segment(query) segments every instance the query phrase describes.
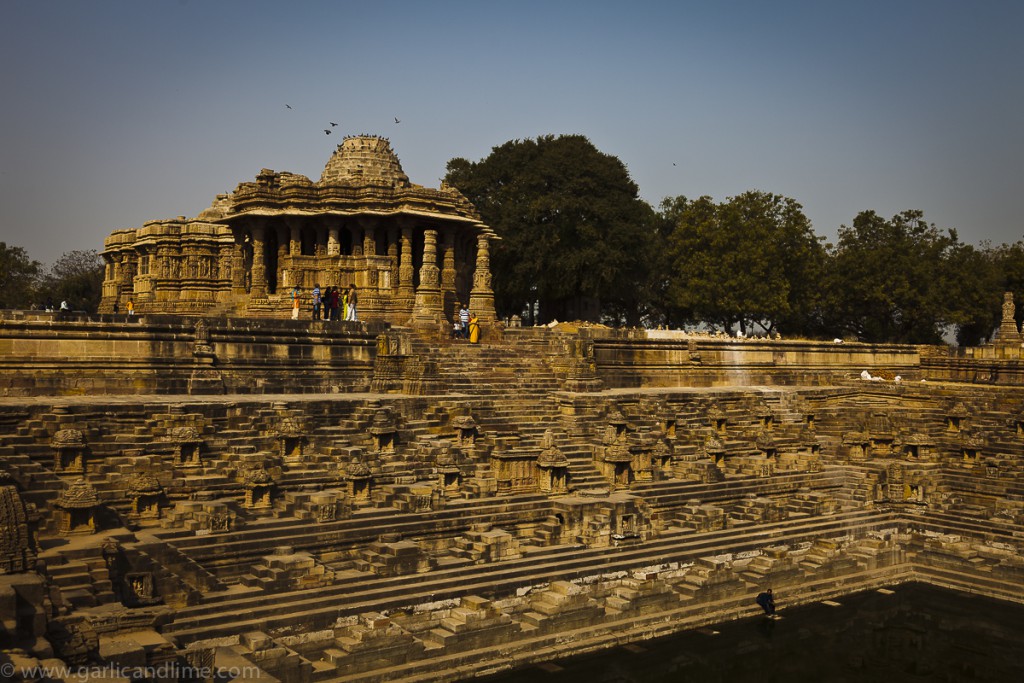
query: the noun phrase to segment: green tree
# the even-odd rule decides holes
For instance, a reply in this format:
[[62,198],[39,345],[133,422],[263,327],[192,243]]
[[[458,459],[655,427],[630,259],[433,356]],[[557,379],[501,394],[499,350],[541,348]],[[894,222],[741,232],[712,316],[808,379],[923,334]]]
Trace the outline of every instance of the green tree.
[[638,196],[638,189],[620,160],[597,150],[588,139],[580,135],[548,136],[530,140],[513,140],[493,149],[489,156],[476,163],[458,157],[448,163],[446,180],[476,205],[486,223],[502,238],[494,244],[492,259],[496,309],[500,315],[539,313],[536,322],[579,319],[592,321],[602,317],[637,324],[648,309],[645,300],[652,289],[650,259],[654,246],[651,235],[655,214]]
[[832,254],[829,286],[833,324],[844,333],[871,342],[940,343],[946,325],[954,323],[956,307],[951,301],[950,293],[956,291],[955,270],[951,265],[953,257],[961,247],[955,231],[942,232],[925,221],[921,211],[905,211],[886,221],[873,211],[863,211],[854,219],[852,227],[841,226],[838,242]]
[[102,285],[104,278],[104,262],[95,250],[76,250],[64,254],[54,264],[42,283],[43,291],[57,303],[65,300],[72,310],[95,312],[102,297]]
[[800,205],[793,199],[759,191],[749,191],[718,204],[706,196],[691,201],[684,197],[666,199],[662,205],[662,214],[672,227],[666,242],[671,266],[667,296],[675,317],[717,325],[729,330],[736,326],[745,334],[759,328],[768,333],[805,334],[820,325],[819,283],[824,266],[825,250]]
[[25,249],[20,247],[8,246],[5,242],[0,242],[0,308],[27,308],[34,303],[33,298],[36,294],[36,285],[42,267],[39,262],[30,259]]
[[946,261],[949,272],[947,298],[949,323],[955,325],[955,336],[958,346],[975,346],[990,338],[994,329],[999,325],[1001,314],[1001,304],[1004,287],[998,250],[994,250],[986,245],[979,249],[971,245],[957,243],[949,250]]

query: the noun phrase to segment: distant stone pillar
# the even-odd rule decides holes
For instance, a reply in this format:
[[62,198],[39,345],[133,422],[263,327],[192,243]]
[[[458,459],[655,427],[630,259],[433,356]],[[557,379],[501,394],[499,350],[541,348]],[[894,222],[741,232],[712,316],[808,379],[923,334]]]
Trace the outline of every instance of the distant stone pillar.
[[447,230],[444,234],[443,263],[441,274],[441,286],[443,301],[443,307],[446,314],[453,309],[456,298],[455,236],[453,230]]
[[412,245],[412,227],[401,227],[401,255],[399,265],[399,295],[405,297],[412,298],[413,294],[413,283],[414,273]]
[[1005,292],[1002,307],[1002,319],[996,337],[997,343],[1007,345],[1020,343],[1021,339],[1021,334],[1018,330],[1015,318],[1015,306],[1012,292]]
[[443,303],[440,286],[440,270],[437,265],[437,229],[427,229],[424,233],[424,241],[423,258],[419,273],[420,277],[419,285],[416,290],[413,318],[416,322],[431,323],[443,312],[442,307]]
[[481,322],[494,322],[496,318],[494,306],[494,295],[491,285],[491,278],[489,256],[489,235],[482,234],[477,237],[477,256],[469,305],[471,312],[477,315]]
[[340,255],[339,227],[336,225],[332,225],[328,228],[327,249],[327,255],[331,257]]
[[349,229],[351,237],[352,251],[352,255],[356,257],[361,257],[364,255],[363,246],[363,230],[361,226],[351,227]]
[[296,256],[301,255],[301,224],[296,219],[286,219],[286,224],[290,231],[289,248],[288,252],[290,256]]
[[392,226],[388,231],[387,255],[390,266],[390,270],[388,282],[388,288],[394,288],[398,282],[399,273],[398,272],[398,257],[399,253],[398,236],[398,229]]
[[253,248],[252,277],[250,296],[252,300],[265,300],[267,296],[267,287],[264,257],[265,241],[265,226],[261,223],[252,227],[252,244]]
[[376,255],[377,247],[375,233],[375,222],[367,220],[362,222],[363,232],[363,255],[367,257],[371,257]]

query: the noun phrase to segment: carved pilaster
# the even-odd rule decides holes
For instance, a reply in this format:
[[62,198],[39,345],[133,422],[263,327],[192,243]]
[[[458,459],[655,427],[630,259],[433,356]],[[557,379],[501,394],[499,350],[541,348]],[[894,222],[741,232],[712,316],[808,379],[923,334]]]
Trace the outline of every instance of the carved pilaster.
[[231,257],[232,263],[230,271],[231,273],[231,282],[233,290],[237,293],[244,293],[245,286],[244,257],[244,243],[241,241],[236,241],[233,246]]

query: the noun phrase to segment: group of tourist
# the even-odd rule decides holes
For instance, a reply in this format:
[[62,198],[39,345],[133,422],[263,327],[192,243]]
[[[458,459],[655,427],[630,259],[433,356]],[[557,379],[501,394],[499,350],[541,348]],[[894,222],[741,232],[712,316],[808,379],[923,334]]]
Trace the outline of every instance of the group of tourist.
[[457,311],[453,318],[453,322],[452,337],[456,339],[468,339],[470,343],[474,344],[479,343],[480,337],[480,326],[477,316],[460,303],[456,302],[455,307]]
[[[317,321],[321,320],[334,321],[343,320],[347,321],[358,322],[357,312],[358,296],[356,285],[352,282],[346,290],[339,291],[339,287],[331,287],[321,290],[319,283],[316,283],[312,291],[312,320]],[[301,294],[297,285],[292,292],[293,302],[292,319],[298,320],[301,306]]]

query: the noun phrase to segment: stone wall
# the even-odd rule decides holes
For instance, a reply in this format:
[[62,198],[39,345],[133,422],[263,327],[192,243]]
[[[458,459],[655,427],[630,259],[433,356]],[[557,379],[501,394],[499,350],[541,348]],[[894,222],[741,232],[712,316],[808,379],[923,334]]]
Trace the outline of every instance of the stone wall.
[[315,393],[368,390],[372,374],[376,336],[387,326],[367,323],[321,323],[225,318],[212,319],[165,316],[62,315],[58,313],[0,312],[0,391],[5,395]]
[[919,379],[921,375],[919,350],[910,345],[846,343],[721,338],[694,336],[666,331],[646,330],[621,331],[594,329],[581,332],[593,339],[597,372],[606,387],[726,386],[734,385],[783,384],[826,385],[858,377],[866,369],[873,375],[891,379],[898,375],[904,380]]

